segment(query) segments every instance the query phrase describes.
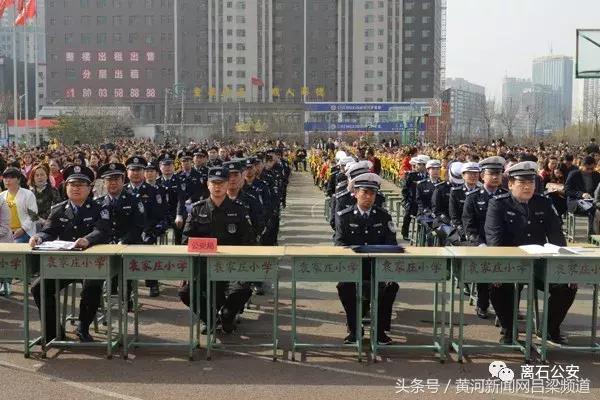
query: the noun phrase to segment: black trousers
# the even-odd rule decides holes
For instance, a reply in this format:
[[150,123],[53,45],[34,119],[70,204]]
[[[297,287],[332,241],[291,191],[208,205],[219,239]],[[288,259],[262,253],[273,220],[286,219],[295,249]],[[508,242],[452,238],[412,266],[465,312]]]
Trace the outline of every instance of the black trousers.
[[477,307],[483,310],[488,310],[490,303],[490,294],[489,296],[490,288],[490,284],[486,283],[476,283],[477,291]]
[[[548,334],[552,337],[560,335],[560,326],[564,320],[576,296],[577,289],[573,289],[564,284],[551,284],[549,287],[549,295],[548,310],[543,312],[548,314]],[[502,284],[499,286],[491,285],[490,290],[490,300],[500,321],[501,326],[505,329],[508,334],[512,333],[513,326],[514,290],[514,284]],[[544,289],[542,282],[536,279],[535,287],[538,291]]]
[[[101,303],[104,280],[84,280],[79,309],[79,317],[80,325],[84,328],[88,328],[95,318],[97,310]],[[55,284],[55,280],[46,280],[45,291],[46,317],[44,322],[46,329],[46,340],[49,341],[57,337],[56,326],[56,311],[55,294],[69,285],[74,282],[82,282],[74,280],[60,280],[58,289]],[[31,290],[35,302],[38,308],[41,312],[41,279],[38,278],[32,285]]]
[[260,240],[260,244],[266,246],[276,246],[278,242],[278,237],[280,221],[279,210],[276,210],[273,215],[269,220],[266,225],[266,229],[263,235]]
[[405,207],[405,214],[403,218],[403,221],[401,229],[401,233],[403,237],[407,237],[409,236],[409,232],[411,220],[411,216],[413,216],[417,214],[417,208],[416,204],[412,205],[413,204],[409,205],[411,206]]
[[[213,308],[218,312],[220,311],[223,313],[233,317],[242,311],[246,302],[250,299],[252,292],[249,283],[240,281],[230,282],[219,281],[215,283],[215,297],[216,303]],[[200,289],[200,310],[198,311],[195,304],[191,305],[192,310],[197,313],[202,321],[207,321],[207,292],[204,283]],[[185,282],[179,289],[179,297],[183,303],[190,307],[190,293],[189,282]],[[206,282],[205,269],[204,276],[201,282]]]
[[[396,282],[381,282],[378,286],[379,292],[377,322],[379,333],[389,329],[391,325],[391,316],[395,299],[399,286]],[[352,332],[356,332],[356,284],[352,282],[338,282],[337,287],[338,295],[345,311],[346,315],[348,331]],[[363,316],[365,315],[370,306],[370,301],[371,281],[363,281],[362,292],[362,308]]]

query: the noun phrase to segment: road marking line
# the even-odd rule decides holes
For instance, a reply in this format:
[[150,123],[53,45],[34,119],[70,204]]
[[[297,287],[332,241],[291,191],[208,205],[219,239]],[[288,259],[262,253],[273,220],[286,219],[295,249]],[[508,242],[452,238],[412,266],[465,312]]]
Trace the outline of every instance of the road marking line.
[[49,374],[42,373],[34,369],[31,369],[10,363],[4,361],[0,361],[0,367],[16,370],[37,375],[46,380],[61,383],[66,385],[93,393],[102,395],[107,397],[124,400],[143,400],[142,398],[130,396],[112,391],[106,390],[72,381],[63,378],[47,375]]

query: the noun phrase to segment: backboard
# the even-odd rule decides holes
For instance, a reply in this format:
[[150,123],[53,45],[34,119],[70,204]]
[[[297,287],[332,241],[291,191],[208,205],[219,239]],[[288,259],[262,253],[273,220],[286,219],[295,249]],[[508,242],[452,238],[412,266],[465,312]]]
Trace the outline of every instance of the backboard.
[[577,79],[590,78],[600,79],[600,29],[577,29],[576,61],[575,66],[575,75]]

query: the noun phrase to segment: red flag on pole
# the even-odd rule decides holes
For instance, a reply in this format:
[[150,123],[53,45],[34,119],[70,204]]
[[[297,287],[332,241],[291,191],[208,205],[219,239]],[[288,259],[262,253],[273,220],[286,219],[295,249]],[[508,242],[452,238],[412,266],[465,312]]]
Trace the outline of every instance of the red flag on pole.
[[37,9],[36,4],[36,0],[27,0],[27,3],[25,5],[25,0],[19,0],[19,2],[17,5],[17,10],[19,13],[15,21],[15,25],[24,25],[27,20],[32,19],[36,15]]
[[261,87],[265,85],[264,84],[263,80],[255,76],[254,75],[251,79],[251,84],[255,86]]
[[6,9],[14,4],[14,0],[0,0],[0,17],[1,19]]

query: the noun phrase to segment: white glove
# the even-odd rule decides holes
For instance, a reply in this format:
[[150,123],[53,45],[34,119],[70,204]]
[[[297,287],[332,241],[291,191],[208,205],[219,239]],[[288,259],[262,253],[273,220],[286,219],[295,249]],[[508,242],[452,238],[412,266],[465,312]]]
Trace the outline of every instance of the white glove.
[[175,220],[175,224],[177,227],[178,228],[182,228],[184,223],[183,218],[181,215],[177,215]]

